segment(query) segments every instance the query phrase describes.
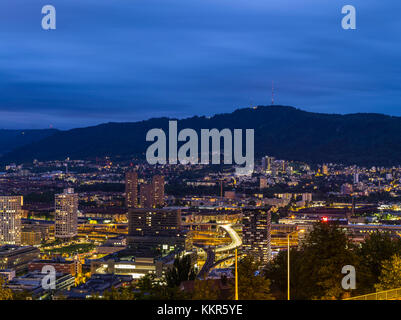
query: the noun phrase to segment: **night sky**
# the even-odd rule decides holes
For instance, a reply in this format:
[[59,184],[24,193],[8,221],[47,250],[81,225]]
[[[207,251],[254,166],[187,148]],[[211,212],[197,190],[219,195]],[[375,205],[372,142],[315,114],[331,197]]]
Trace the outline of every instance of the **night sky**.
[[[196,0],[0,0],[0,128],[47,128],[51,126],[62,129],[92,125],[113,121],[134,121],[163,116],[182,118],[195,115],[212,115],[254,105],[269,105],[271,98],[271,81],[275,82],[276,104],[289,105],[309,111],[331,113],[375,112],[401,116],[401,1],[395,0]],[[57,12],[57,30],[44,32],[41,27],[41,8],[47,4],[55,5]],[[341,7],[347,4],[355,5],[357,12],[357,30],[343,30],[341,26]]]

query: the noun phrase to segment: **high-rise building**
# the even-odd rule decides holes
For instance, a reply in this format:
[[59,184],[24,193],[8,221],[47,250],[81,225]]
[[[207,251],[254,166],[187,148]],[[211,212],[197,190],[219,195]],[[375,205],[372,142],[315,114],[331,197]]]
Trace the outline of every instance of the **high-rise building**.
[[322,172],[324,175],[328,175],[328,166],[325,164],[323,164],[322,168]]
[[138,207],[138,177],[137,172],[133,171],[127,171],[125,177],[125,185],[126,203],[126,207],[129,208],[133,208]]
[[266,160],[267,160],[266,158],[268,157],[262,157],[261,162],[262,170],[266,170],[267,164]]
[[22,214],[23,196],[0,196],[0,244],[2,245],[6,244],[15,245],[19,245],[21,242],[21,220]]
[[266,156],[262,158],[262,169],[265,171],[271,171],[272,169],[272,164],[275,158],[273,157]]
[[55,237],[57,238],[66,239],[71,238],[77,235],[78,215],[77,217],[78,209],[78,194],[74,193],[74,188],[69,188],[64,190],[63,194],[55,194]]
[[152,204],[156,207],[164,206],[164,189],[165,185],[164,176],[159,175],[155,175],[152,180],[153,194],[153,198],[154,204]]
[[286,160],[280,160],[280,171],[284,173],[286,172],[288,163],[287,162]]
[[137,250],[156,249],[170,251],[178,248],[183,249],[186,247],[185,236],[181,231],[181,211],[174,209],[135,208],[129,210],[128,215],[128,247]]
[[139,208],[130,210],[128,216],[129,221],[128,224],[129,229],[128,232],[130,236],[175,236],[180,228],[181,224],[181,214],[180,210],[172,209]]
[[154,206],[154,198],[153,185],[145,183],[144,183],[140,185],[140,207],[145,208],[153,208]]
[[139,205],[143,208],[153,208],[160,207],[164,206],[164,177],[159,175],[154,175],[151,183],[145,183],[140,185],[140,200]]
[[255,209],[244,209],[242,222],[243,230],[242,232],[243,236],[242,242],[243,250],[246,254],[251,255],[256,259],[264,264],[270,260],[271,256],[271,213],[269,210]]

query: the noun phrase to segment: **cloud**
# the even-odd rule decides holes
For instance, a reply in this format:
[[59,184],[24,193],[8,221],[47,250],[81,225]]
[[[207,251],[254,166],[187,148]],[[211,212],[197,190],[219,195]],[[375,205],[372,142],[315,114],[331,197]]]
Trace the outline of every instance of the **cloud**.
[[389,0],[385,4],[370,0],[354,0],[353,4],[357,10],[357,30],[344,31],[341,27],[341,6],[349,3],[325,0],[288,0],[276,1],[254,0],[131,0],[52,0],[57,12],[57,31],[43,31],[40,26],[42,1],[3,0],[0,7],[0,127],[47,127],[50,123],[59,128],[68,128],[110,121],[134,121],[159,116],[184,117],[194,115],[210,115],[253,104],[269,104],[271,80],[275,82],[277,103],[291,105],[315,112],[377,112],[400,115],[400,64],[401,45],[399,41],[400,22],[396,13],[401,7],[400,2]]

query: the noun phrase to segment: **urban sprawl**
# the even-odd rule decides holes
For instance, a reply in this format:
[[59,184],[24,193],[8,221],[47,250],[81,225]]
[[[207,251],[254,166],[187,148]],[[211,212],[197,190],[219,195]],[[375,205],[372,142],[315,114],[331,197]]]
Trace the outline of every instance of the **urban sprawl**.
[[[287,267],[288,249],[291,249],[291,298],[341,299],[386,289],[382,265],[391,262],[401,251],[401,167],[362,167],[328,163],[315,165],[266,156],[258,160],[252,175],[238,175],[233,165],[150,165],[143,161],[102,158],[91,160],[35,161],[28,165],[8,164],[0,175],[0,297],[14,299],[235,299],[234,276],[238,274],[239,299],[288,299]],[[305,265],[301,252],[313,262],[314,249],[326,251],[317,254],[330,271],[312,270],[327,282],[304,284],[306,292],[302,291],[302,279],[314,279],[300,265]],[[347,264],[355,265],[357,282],[355,291],[341,288],[341,266]],[[56,269],[55,287],[49,289],[42,284],[48,273],[43,271],[47,265]],[[378,244],[381,257],[375,255],[372,244]]]

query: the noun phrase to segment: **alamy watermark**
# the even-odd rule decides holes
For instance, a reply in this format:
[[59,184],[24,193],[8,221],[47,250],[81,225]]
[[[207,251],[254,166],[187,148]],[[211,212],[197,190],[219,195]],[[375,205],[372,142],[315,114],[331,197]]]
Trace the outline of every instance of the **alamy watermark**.
[[342,28],[345,30],[351,29],[355,30],[356,28],[356,10],[354,6],[350,5],[346,5],[342,7],[342,14],[346,14],[343,18],[341,22]]
[[46,5],[42,7],[42,14],[46,15],[44,16],[43,17],[41,23],[43,29],[46,30],[55,30],[56,28],[56,10],[54,6],[50,5]]
[[344,265],[341,271],[342,274],[346,274],[342,279],[341,285],[344,290],[352,290],[356,289],[356,274],[355,267],[351,265]]
[[[44,30],[56,30],[56,8],[52,5],[45,5],[42,8],[41,14],[46,15],[42,17],[41,25]],[[341,12],[342,14],[346,14],[342,19],[341,24],[342,28],[346,30],[351,29],[356,29],[356,10],[354,6],[350,5],[346,5],[342,7]]]
[[55,266],[48,265],[46,265],[42,268],[41,273],[46,275],[42,278],[41,284],[43,289],[46,290],[55,290],[56,288],[56,271],[54,267]]
[[[147,148],[146,154],[146,158],[149,164],[177,164],[178,162],[182,164],[204,164],[206,165],[210,163],[210,140],[211,142],[211,164],[221,164],[221,140],[223,140],[223,152],[224,164],[236,164],[244,167],[237,167],[235,172],[239,175],[243,175],[252,173],[254,169],[254,129],[245,129],[245,157],[243,154],[243,144],[242,129],[234,129],[233,132],[229,129],[223,129],[220,131],[217,129],[201,129],[200,147],[201,151],[199,157],[199,142],[198,133],[193,129],[187,128],[178,132],[177,127],[177,121],[169,121],[168,144],[168,160],[167,157],[167,137],[165,131],[159,128],[155,128],[148,131],[146,135],[146,141],[155,142]],[[184,142],[178,149],[178,142]]]

